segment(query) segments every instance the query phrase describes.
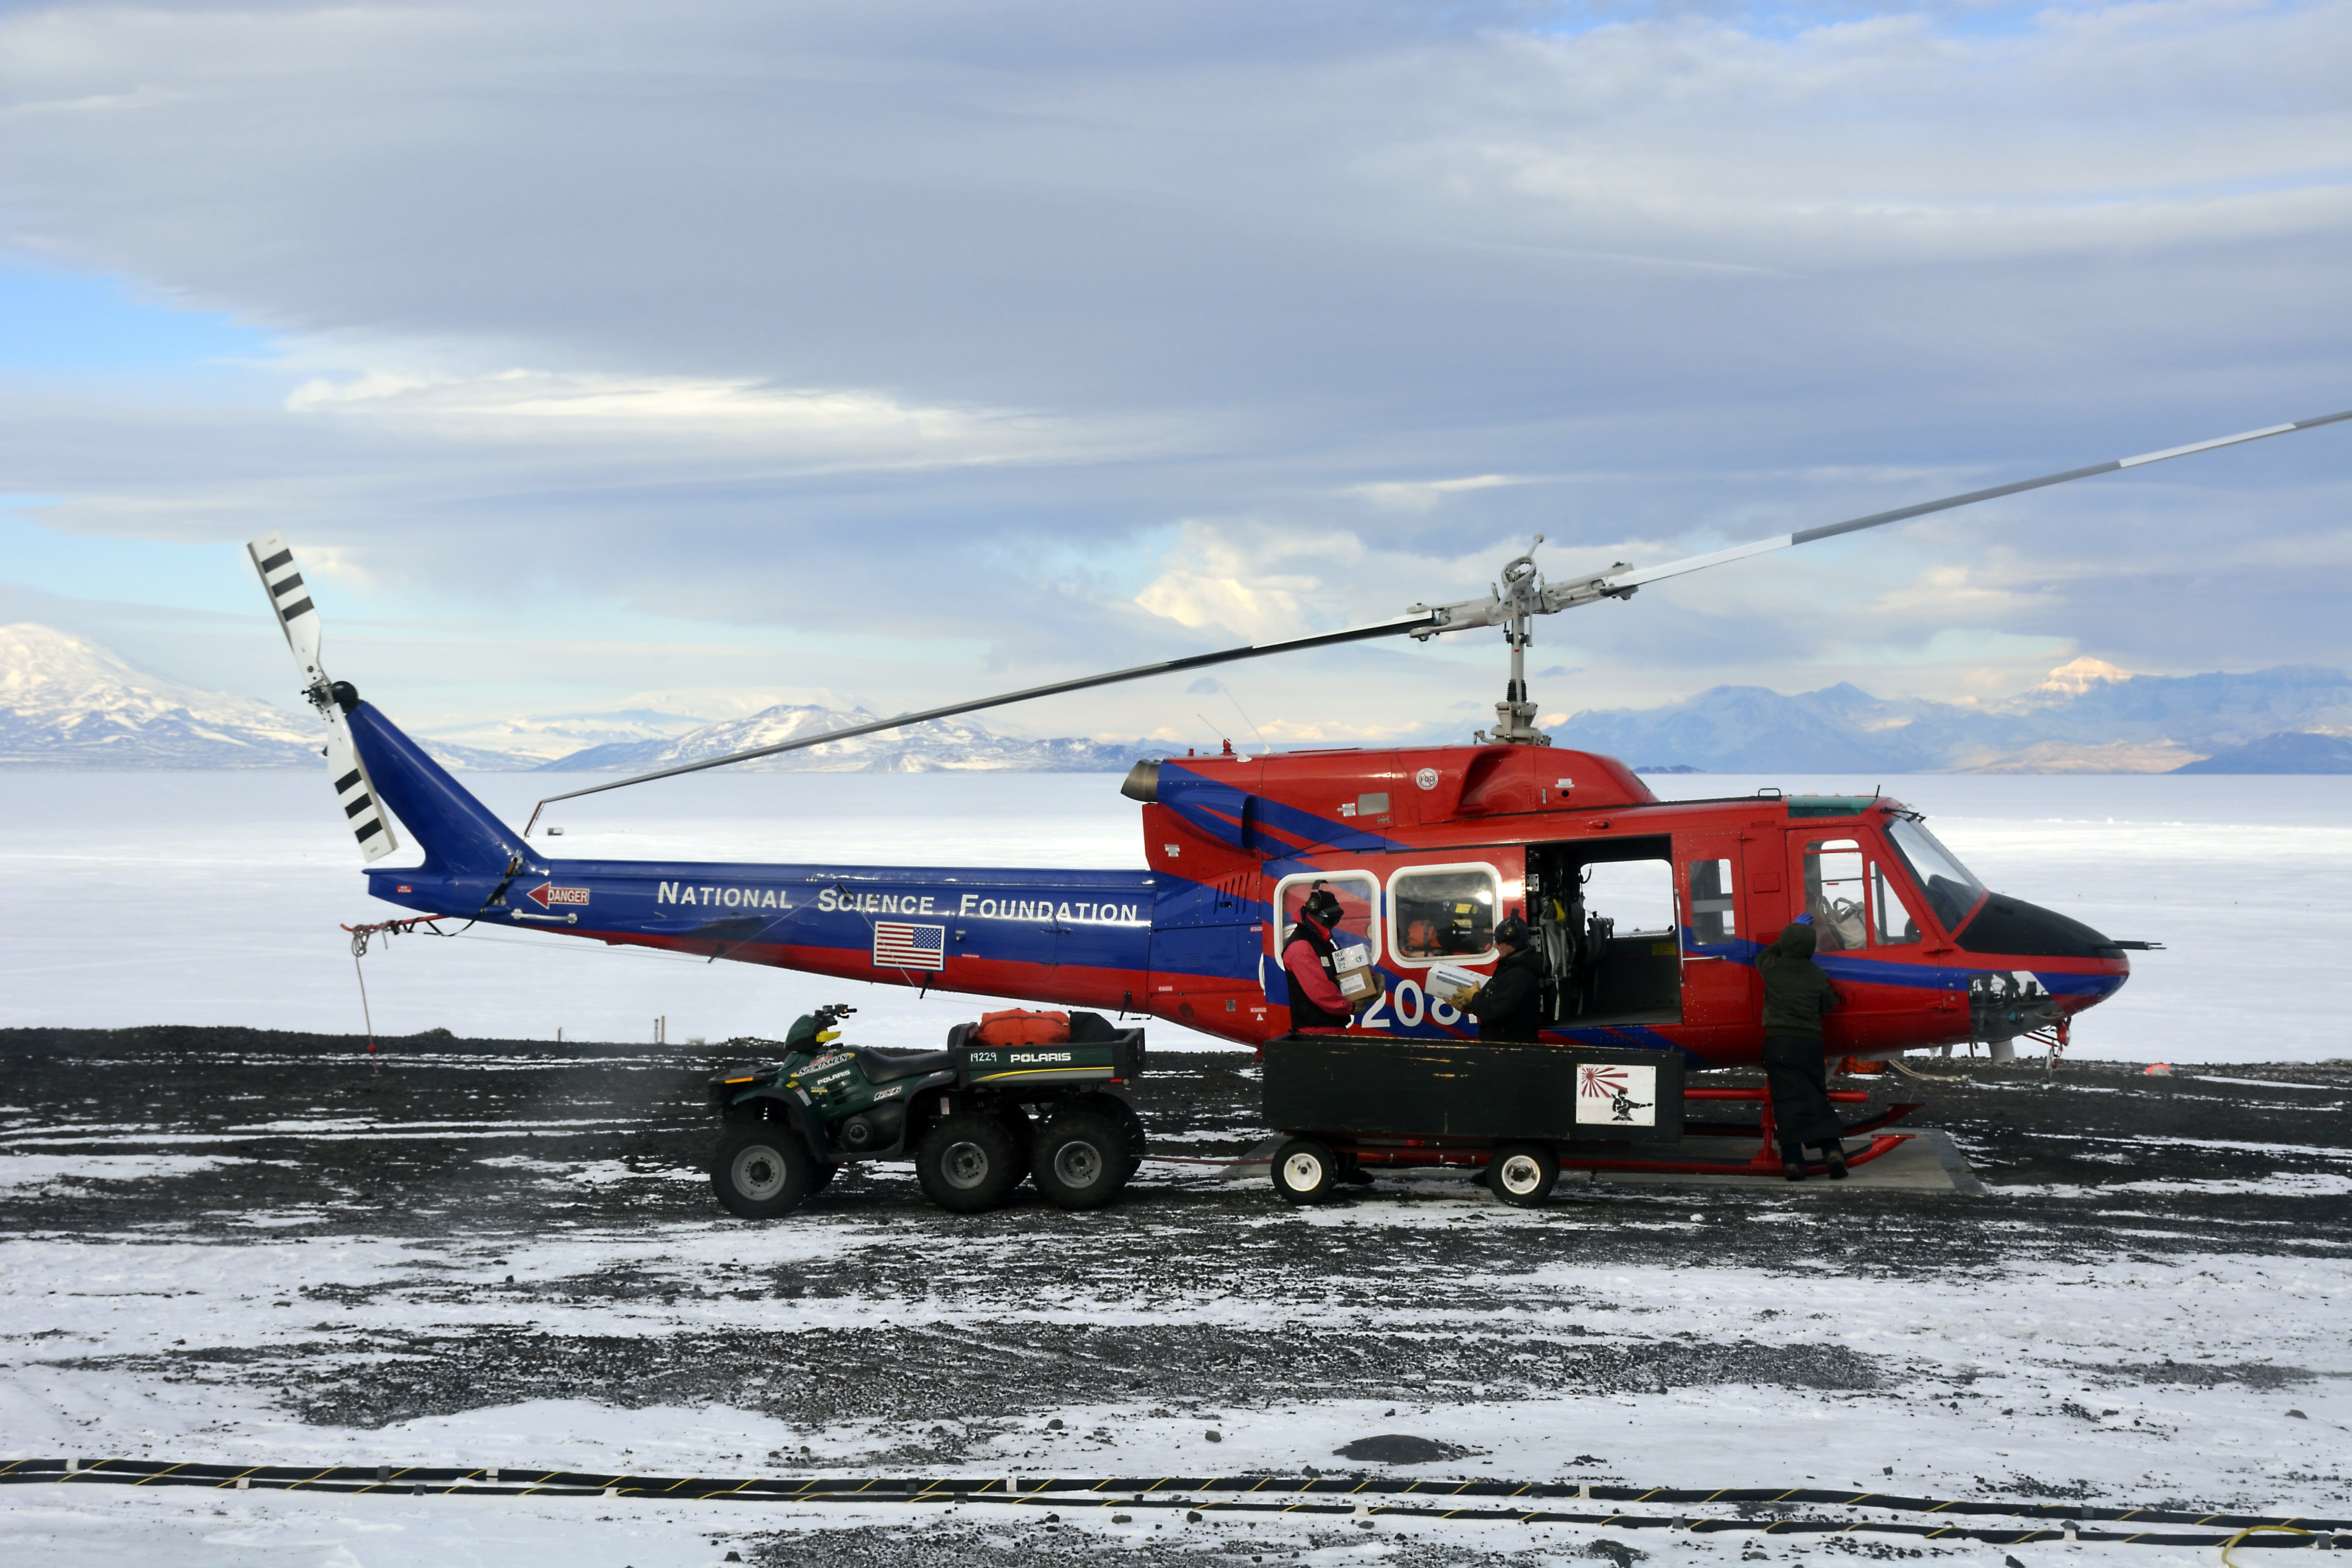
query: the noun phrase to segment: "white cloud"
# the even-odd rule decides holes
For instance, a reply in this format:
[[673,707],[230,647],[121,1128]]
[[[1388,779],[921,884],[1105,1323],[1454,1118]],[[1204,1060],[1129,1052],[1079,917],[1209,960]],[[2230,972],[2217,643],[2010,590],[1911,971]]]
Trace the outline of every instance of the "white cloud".
[[704,441],[801,455],[839,466],[964,464],[1097,458],[1136,448],[1134,423],[1124,432],[1014,412],[911,405],[876,393],[780,389],[753,381],[511,370],[471,375],[374,372],[339,381],[324,375],[305,381],[286,398],[289,412],[403,421],[469,440]]
[[1496,473],[1436,480],[1370,482],[1349,487],[1346,493],[1355,495],[1383,510],[1422,512],[1433,510],[1445,497],[1537,481]]
[[[1691,13],[1641,14],[1555,37],[1510,5],[1293,8],[1223,5],[645,8],[486,2],[476,6],[23,6],[0,17],[0,208],[16,250],[238,315],[289,345],[270,394],[6,377],[0,460],[60,531],[228,541],[284,528],[331,579],[389,616],[462,597],[469,626],[446,633],[452,690],[487,663],[486,625],[534,614],[635,626],[662,647],[754,627],[801,639],[755,677],[913,698],[1369,620],[1424,599],[1472,597],[1535,531],[1555,570],[1662,559],[1961,488],[2320,411],[2352,380],[2340,268],[2352,218],[2352,1],[2162,0],[2022,16],[1830,10],[1774,34]],[[1948,633],[2062,643],[2137,669],[2350,658],[2341,430],[2090,485],[1671,585],[1545,626],[1546,656],[1583,664],[1578,704],[1647,700],[1727,678],[1790,685]],[[1252,673],[1244,700],[1264,722],[1373,728],[1463,699],[1442,647],[1389,666],[1369,710],[1338,716],[1308,674]],[[2028,656],[2003,643],[1972,667],[1936,655],[1916,678],[1965,686]],[[1075,727],[1140,725],[1132,698],[1103,699]],[[621,679],[704,684],[702,666]]]

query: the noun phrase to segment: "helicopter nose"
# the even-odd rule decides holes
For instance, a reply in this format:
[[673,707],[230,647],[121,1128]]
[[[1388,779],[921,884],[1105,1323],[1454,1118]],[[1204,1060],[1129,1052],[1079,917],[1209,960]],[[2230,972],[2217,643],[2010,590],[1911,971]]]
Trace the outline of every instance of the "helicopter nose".
[[2127,965],[2120,943],[2072,917],[1994,892],[1955,938],[1959,948],[1971,952],[2020,957],[2112,961]]
[[[1959,948],[1971,953],[1993,958],[1999,968],[2031,970],[2067,1013],[2081,1011],[2114,994],[2129,979],[2130,968],[2124,944],[2068,916],[1995,892],[1955,938]],[[2051,967],[2052,960],[2062,961],[2063,968]]]

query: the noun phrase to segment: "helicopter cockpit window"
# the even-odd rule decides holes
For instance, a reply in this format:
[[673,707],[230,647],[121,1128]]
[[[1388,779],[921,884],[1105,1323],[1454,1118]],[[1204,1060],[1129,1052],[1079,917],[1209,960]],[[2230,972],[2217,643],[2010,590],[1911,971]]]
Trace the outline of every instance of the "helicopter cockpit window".
[[1493,933],[1500,903],[1500,879],[1491,867],[1435,868],[1398,872],[1391,879],[1390,896],[1393,920],[1392,953],[1399,959],[1426,963],[1483,959],[1494,952]]
[[1886,823],[1887,836],[1947,930],[1955,932],[1985,895],[1985,888],[1919,821],[1896,816]]
[[1814,840],[1804,847],[1803,864],[1806,907],[1816,931],[1818,952],[1836,952],[1864,948],[1868,941],[1864,858],[1859,843],[1851,839]]
[[1874,942],[1879,945],[1904,945],[1921,942],[1921,934],[1915,921],[1883,865],[1873,863],[1872,902],[1874,918]]
[[1299,910],[1317,885],[1322,885],[1338,898],[1343,913],[1333,938],[1338,945],[1363,944],[1373,948],[1373,961],[1378,962],[1378,881],[1368,872],[1318,872],[1286,879],[1277,887],[1278,942],[1286,942],[1297,921]]

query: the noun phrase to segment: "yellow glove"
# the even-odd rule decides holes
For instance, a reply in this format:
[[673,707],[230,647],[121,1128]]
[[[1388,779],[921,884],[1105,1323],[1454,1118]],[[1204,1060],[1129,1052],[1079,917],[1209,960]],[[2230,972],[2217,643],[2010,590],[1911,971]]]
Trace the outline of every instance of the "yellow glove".
[[1474,988],[1465,987],[1455,992],[1449,1000],[1452,1005],[1458,1009],[1466,1010],[1477,994]]

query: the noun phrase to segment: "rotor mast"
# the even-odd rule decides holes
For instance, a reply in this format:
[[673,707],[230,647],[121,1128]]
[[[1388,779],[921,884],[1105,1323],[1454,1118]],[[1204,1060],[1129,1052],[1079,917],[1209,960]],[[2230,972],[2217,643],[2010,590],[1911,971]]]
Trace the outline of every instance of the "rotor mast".
[[1482,743],[1550,745],[1550,737],[1536,728],[1537,705],[1528,695],[1526,679],[1526,649],[1533,641],[1532,617],[1542,609],[1542,580],[1533,559],[1534,550],[1543,542],[1543,535],[1535,536],[1528,552],[1506,563],[1495,589],[1495,603],[1508,614],[1503,629],[1509,650],[1510,671],[1504,700],[1496,704],[1496,724],[1492,736],[1477,731],[1473,737]]

